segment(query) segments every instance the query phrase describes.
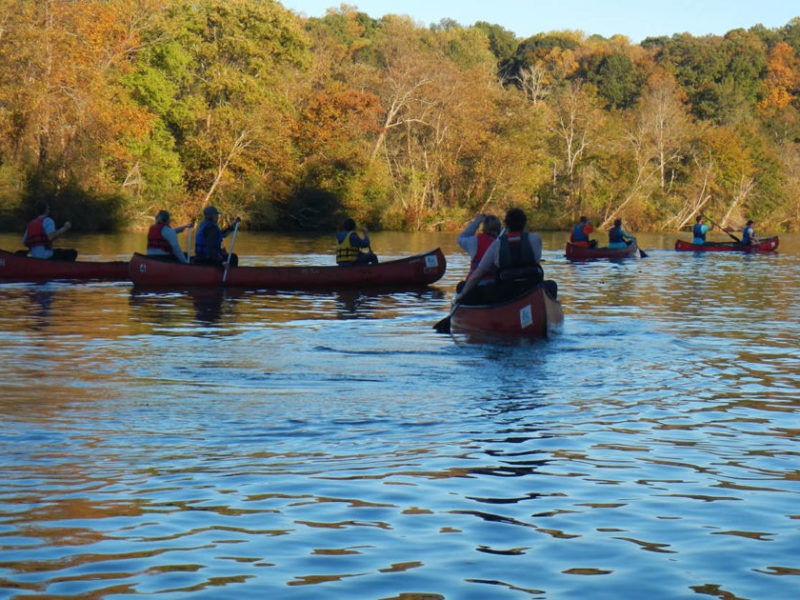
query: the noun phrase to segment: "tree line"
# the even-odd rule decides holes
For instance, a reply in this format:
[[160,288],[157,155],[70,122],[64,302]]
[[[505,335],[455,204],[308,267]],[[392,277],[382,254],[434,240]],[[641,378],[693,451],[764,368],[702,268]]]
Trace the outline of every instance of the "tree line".
[[524,39],[489,21],[466,26],[448,20],[426,27],[399,15],[377,19],[344,4],[321,18],[302,18],[271,0],[0,0],[0,229],[20,229],[38,200],[49,200],[57,218],[70,219],[78,230],[99,231],[148,225],[158,210],[168,209],[179,219],[196,217],[208,202],[243,218],[243,226],[267,230],[319,230],[335,228],[346,214],[371,227],[398,230],[454,230],[477,212],[501,212],[513,205],[526,209],[539,229],[564,229],[584,213],[603,226],[621,216],[632,230],[673,231],[688,226],[701,211],[727,227],[754,218],[761,229],[797,230],[800,213],[800,17],[774,30],[757,25],[718,36],[671,35],[632,44],[625,36],[604,37],[573,31],[543,33]]

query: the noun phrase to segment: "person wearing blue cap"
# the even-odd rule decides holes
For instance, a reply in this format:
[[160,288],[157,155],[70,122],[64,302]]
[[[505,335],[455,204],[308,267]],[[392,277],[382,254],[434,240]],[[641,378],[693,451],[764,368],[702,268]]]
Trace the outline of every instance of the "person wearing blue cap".
[[[195,243],[195,255],[192,262],[200,264],[222,265],[228,261],[228,253],[222,246],[222,240],[233,231],[235,226],[241,221],[238,216],[232,225],[223,230],[217,224],[220,212],[212,205],[208,205],[203,211],[204,219],[196,232]],[[237,254],[231,254],[229,266],[234,267],[238,265],[238,258]]]

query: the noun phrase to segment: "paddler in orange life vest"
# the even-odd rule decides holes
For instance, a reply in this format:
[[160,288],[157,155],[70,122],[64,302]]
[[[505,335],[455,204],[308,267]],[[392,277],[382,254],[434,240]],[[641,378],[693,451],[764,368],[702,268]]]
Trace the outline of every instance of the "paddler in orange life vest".
[[594,231],[593,222],[584,216],[581,216],[578,224],[574,226],[570,236],[570,241],[574,246],[587,247],[593,248],[597,246],[597,239],[590,240],[589,235]]
[[462,291],[456,295],[454,302],[460,302],[471,290],[477,286],[479,281],[487,275],[493,273],[498,273],[506,269],[515,269],[525,267],[538,267],[542,257],[542,239],[537,233],[528,233],[524,231],[528,219],[522,209],[512,208],[507,213],[504,220],[507,231],[490,245],[477,267],[469,277]]
[[[203,209],[204,219],[198,228],[195,237],[195,248],[196,252],[192,261],[201,264],[222,265],[227,261],[228,253],[221,245],[224,238],[234,230],[234,226],[240,222],[239,216],[235,219],[234,224],[222,231],[217,224],[220,212],[211,204]],[[235,268],[238,264],[238,256],[232,252],[229,265]]]
[[149,228],[147,239],[147,255],[165,260],[171,260],[183,263],[189,262],[181,248],[177,235],[188,228],[191,224],[180,226],[174,229],[170,227],[170,216],[169,212],[165,210],[160,210],[155,218],[155,223]]
[[352,218],[348,218],[344,221],[342,230],[336,234],[337,247],[336,252],[336,258],[337,264],[341,266],[373,264],[378,264],[378,258],[371,250],[371,244],[368,235],[368,230],[364,227],[361,228],[362,238],[356,233],[356,226],[355,222]]
[[[490,214],[478,214],[467,226],[458,237],[457,241],[460,247],[470,255],[471,260],[469,274],[475,270],[489,247],[497,237],[501,230],[501,223],[499,218]],[[465,282],[458,282],[457,291],[460,291]],[[487,277],[488,282],[494,279],[492,277]],[[481,231],[477,232],[480,227]]]
[[38,216],[29,223],[23,236],[23,242],[29,249],[29,256],[33,258],[74,261],[77,256],[77,250],[71,249],[53,248],[52,243],[55,239],[71,229],[71,223],[67,220],[60,229],[56,229],[55,222],[50,216],[50,206],[45,202],[37,202],[36,207],[36,212]]

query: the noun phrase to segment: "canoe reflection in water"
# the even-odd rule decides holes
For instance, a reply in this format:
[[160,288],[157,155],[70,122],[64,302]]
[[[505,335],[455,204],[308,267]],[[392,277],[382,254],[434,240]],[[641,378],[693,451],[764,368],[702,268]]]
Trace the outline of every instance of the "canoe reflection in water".
[[205,323],[217,323],[223,315],[233,310],[232,298],[242,295],[242,291],[219,288],[204,288],[163,291],[144,291],[133,288],[130,295],[130,304],[138,309],[143,309],[136,320],[141,324],[162,325],[179,325],[185,323],[190,299],[195,320]]

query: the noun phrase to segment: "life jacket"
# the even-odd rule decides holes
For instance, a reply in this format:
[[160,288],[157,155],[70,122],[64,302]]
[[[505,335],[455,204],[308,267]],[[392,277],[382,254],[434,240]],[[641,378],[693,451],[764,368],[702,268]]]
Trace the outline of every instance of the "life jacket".
[[742,245],[752,245],[753,243],[752,237],[753,229],[752,227],[744,227],[742,235]]
[[693,234],[694,238],[702,239],[705,243],[706,237],[706,232],[704,229],[703,225],[698,223],[693,226]]
[[624,243],[623,232],[621,227],[613,227],[609,232],[609,243]]
[[571,237],[571,242],[574,244],[582,242],[588,244],[589,240],[588,236],[584,230],[584,224],[577,224],[573,229]]
[[210,227],[215,231],[215,240],[213,250],[220,250],[222,237],[220,228],[214,223],[210,221],[204,221],[198,229],[195,238],[195,252],[197,256],[205,258],[211,258],[209,252],[210,248],[207,248],[206,243],[205,228]]
[[357,260],[360,253],[360,248],[351,245],[351,235],[356,232],[352,231],[347,231],[343,239],[337,243],[336,258],[337,263],[349,263],[354,262]]
[[47,249],[52,249],[52,243],[44,229],[43,224],[44,220],[48,217],[41,215],[30,222],[27,227],[25,237],[25,244],[30,248],[37,246],[43,246]]
[[496,237],[485,233],[480,233],[476,236],[477,242],[477,250],[475,255],[472,259],[470,269],[470,274],[475,270],[489,247],[495,241]]
[[526,233],[512,232],[499,238],[500,246],[498,256],[499,267],[496,273],[496,281],[501,282],[522,282],[528,285],[541,281],[543,277],[543,271],[536,259],[533,249]]
[[163,223],[156,223],[150,227],[147,239],[147,250],[160,250],[168,253],[172,253],[172,248],[169,242],[163,237],[162,232],[163,228],[167,225]]
[[511,232],[504,235],[500,238],[499,259],[499,269],[534,265],[538,264],[535,257],[533,249],[526,234],[517,232]]

